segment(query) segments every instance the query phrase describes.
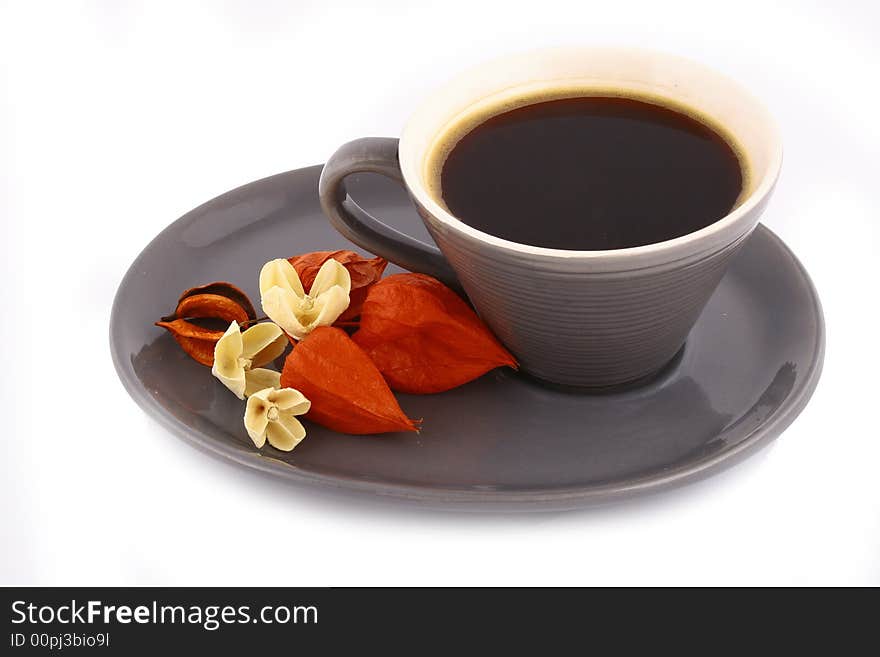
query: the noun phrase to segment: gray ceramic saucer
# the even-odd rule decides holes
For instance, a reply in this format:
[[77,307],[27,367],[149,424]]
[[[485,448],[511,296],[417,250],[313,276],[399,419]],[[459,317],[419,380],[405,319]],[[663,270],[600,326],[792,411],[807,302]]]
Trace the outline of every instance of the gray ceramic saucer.
[[[137,403],[174,433],[222,457],[305,484],[405,499],[433,506],[484,509],[560,509],[580,507],[662,490],[698,479],[732,465],[779,435],[805,406],[819,378],[824,350],[823,316],[815,290],[798,260],[772,232],[760,225],[734,262],[675,360],[654,380],[635,389],[600,396],[552,388],[510,371],[498,370],[460,388],[436,396],[399,396],[408,416],[425,418],[421,434],[351,437],[309,425],[307,439],[291,454],[255,449],[242,426],[243,405],[212,377],[209,370],[189,359],[154,321],[171,310],[181,290],[215,280],[231,280],[258,301],[257,275],[265,260],[311,251],[354,247],[336,233],[321,213],[316,192],[320,166],[273,176],[238,188],[188,213],[163,231],[138,257],[122,281],[113,307],[110,330],[112,355],[121,380]],[[401,189],[380,177],[359,176],[350,181],[349,192],[364,206],[402,230],[428,240],[421,223]]]

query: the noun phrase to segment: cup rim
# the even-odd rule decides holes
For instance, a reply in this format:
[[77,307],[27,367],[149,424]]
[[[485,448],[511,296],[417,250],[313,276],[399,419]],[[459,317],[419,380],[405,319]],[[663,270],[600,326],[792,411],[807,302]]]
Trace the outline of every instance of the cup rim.
[[[689,58],[644,48],[599,47],[548,48],[496,58],[478,65],[458,75],[424,99],[407,122],[401,136],[399,154],[402,176],[414,200],[446,229],[497,248],[533,257],[572,260],[600,268],[607,263],[640,262],[645,266],[678,260],[707,249],[718,248],[735,241],[753,228],[756,220],[749,225],[749,220],[773,190],[781,168],[783,153],[780,131],[776,122],[763,103],[737,82],[725,75]],[[752,105],[760,116],[769,144],[769,157],[765,172],[746,198],[722,218],[696,231],[668,240],[628,248],[604,250],[574,250],[543,247],[508,240],[474,228],[453,215],[428,193],[419,170],[420,159],[424,154],[414,155],[405,145],[414,135],[417,117],[432,105],[433,100],[468,76],[483,68],[524,57],[550,55],[589,57],[596,54],[644,57],[689,67],[719,79]],[[474,102],[478,102],[482,96],[475,96]]]

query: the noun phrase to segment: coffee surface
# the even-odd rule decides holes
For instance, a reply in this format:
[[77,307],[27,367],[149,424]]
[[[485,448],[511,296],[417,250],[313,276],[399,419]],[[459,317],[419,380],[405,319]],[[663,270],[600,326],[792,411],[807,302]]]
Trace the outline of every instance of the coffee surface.
[[664,241],[696,231],[724,217],[733,208],[743,187],[743,174],[738,157],[729,143],[709,126],[683,113],[642,100],[612,97],[581,97],[540,102],[493,116],[460,138],[451,148],[441,169],[440,185],[443,202],[455,217],[479,230],[515,242],[544,247],[579,250],[621,249]]

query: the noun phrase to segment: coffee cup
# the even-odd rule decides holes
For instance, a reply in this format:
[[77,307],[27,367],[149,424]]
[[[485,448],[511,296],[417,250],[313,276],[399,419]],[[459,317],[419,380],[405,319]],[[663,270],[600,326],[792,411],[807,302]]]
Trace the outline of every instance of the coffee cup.
[[[606,48],[563,48],[513,55],[481,65],[457,77],[424,100],[407,123],[400,138],[365,138],[345,144],[327,161],[318,184],[321,204],[332,224],[352,242],[409,270],[429,274],[466,294],[478,313],[531,376],[557,384],[599,389],[648,380],[676,356],[731,261],[754,229],[774,189],[782,161],[781,140],[773,118],[754,97],[730,79],[695,62],[672,55],[636,49]],[[740,196],[727,214],[692,232],[663,241],[624,248],[572,250],[512,241],[473,227],[454,215],[437,192],[435,161],[438,144],[451,125],[490,107],[512,107],[521,99],[562,93],[582,96],[615,94],[623,97],[646,98],[671,107],[689,107],[723,130],[736,144],[745,172]],[[425,244],[383,223],[363,210],[346,192],[345,177],[362,172],[380,173],[403,184],[436,245]]]

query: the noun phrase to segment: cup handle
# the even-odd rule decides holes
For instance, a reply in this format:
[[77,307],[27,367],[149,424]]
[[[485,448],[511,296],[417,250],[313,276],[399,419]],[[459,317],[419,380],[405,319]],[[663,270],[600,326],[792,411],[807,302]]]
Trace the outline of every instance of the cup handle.
[[365,211],[348,195],[344,180],[349,174],[366,172],[379,173],[404,185],[398,157],[398,138],[363,138],[346,143],[337,150],[324,165],[319,182],[319,197],[324,212],[336,229],[346,238],[365,249],[408,270],[428,274],[460,292],[461,287],[454,272],[438,248],[424,243],[385,224]]

